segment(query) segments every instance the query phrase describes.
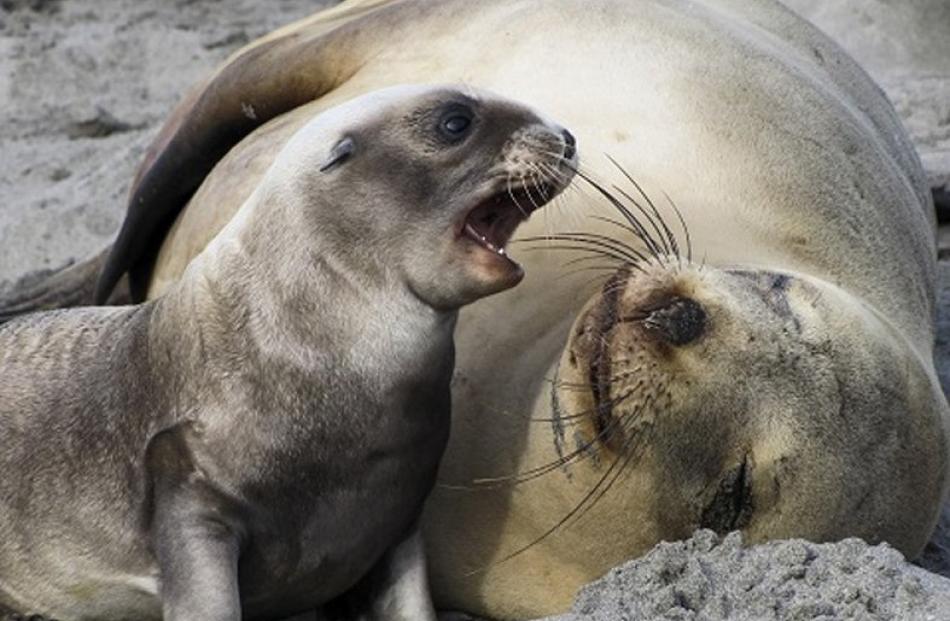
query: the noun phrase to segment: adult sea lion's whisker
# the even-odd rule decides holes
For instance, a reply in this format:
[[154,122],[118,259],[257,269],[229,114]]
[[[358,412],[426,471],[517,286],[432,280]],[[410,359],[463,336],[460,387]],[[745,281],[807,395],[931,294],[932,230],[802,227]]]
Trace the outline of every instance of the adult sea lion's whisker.
[[[622,446],[615,463],[623,456],[623,462],[610,481],[588,504],[587,507],[578,512],[571,521],[572,524],[577,522],[599,502],[610,490],[625,470],[633,458],[637,456],[637,452],[630,450],[632,442],[639,437],[638,434],[627,434],[627,438]],[[634,413],[638,415],[640,411],[638,408]]]
[[[598,481],[589,494],[584,497],[581,501],[555,528],[567,525],[569,520],[572,525],[578,521],[606,495],[632,459],[637,454],[630,450],[631,443],[637,438],[637,434],[628,434],[610,467]],[[622,416],[620,422],[626,431],[632,431],[633,427],[626,424],[632,420],[635,420],[640,414],[645,406],[651,402],[652,398],[649,397],[638,407]],[[604,487],[594,497],[593,495],[615,467],[623,457],[621,465],[608,484]]]
[[[612,184],[612,189],[634,206],[647,221],[656,234],[649,233],[646,228],[620,200],[595,179],[593,175],[584,169],[577,169],[577,175],[593,187],[617,209],[631,225],[624,228],[642,240],[647,246],[650,253],[656,255],[661,252],[681,257],[680,247],[676,236],[655,204],[639,183],[609,154],[605,154],[608,159],[636,189],[648,205],[649,210],[630,194],[618,186]],[[664,192],[666,198],[678,219],[686,239],[687,249],[687,262],[692,263],[692,244],[689,230],[682,213],[668,195]],[[611,219],[592,216],[607,221]],[[572,187],[580,187],[577,183]]]
[[[560,244],[554,245],[532,246],[526,247],[525,251],[567,250],[579,252],[585,252],[616,260],[621,264],[625,264],[630,262],[629,258],[619,254],[610,252],[604,249],[584,245],[578,241],[572,244]],[[545,241],[556,241],[556,239],[546,238],[531,238],[514,240],[518,242]]]
[[[646,245],[654,257],[658,259],[660,254],[664,253],[664,248],[659,244],[639,221],[635,215],[618,199],[608,190],[582,173],[578,173],[578,176],[586,181],[591,185],[618,210],[634,229],[640,231],[639,237]],[[647,215],[644,210],[644,215]]]
[[560,387],[564,386],[568,387],[589,388],[589,384],[586,382],[571,382],[550,377],[546,377],[542,379],[544,382],[556,387]]
[[[569,465],[582,461],[588,458],[594,449],[593,448],[601,439],[596,437],[579,446],[573,451],[551,462],[527,471],[508,476],[480,478],[473,480],[472,485],[481,488],[496,488],[526,484]],[[609,433],[615,432],[611,429]]]
[[598,240],[605,244],[609,244],[614,248],[622,251],[630,256],[634,262],[642,261],[649,262],[648,257],[638,250],[619,239],[610,236],[594,233],[579,231],[570,231],[566,232],[561,232],[556,234],[566,237],[572,237],[579,241],[582,240]]
[[556,280],[560,280],[588,272],[606,272],[600,275],[592,277],[589,282],[593,283],[600,279],[608,279],[617,268],[614,266],[588,266],[566,271],[560,274],[556,278]]
[[[595,414],[598,412],[596,405],[594,408],[586,409],[556,417],[528,417],[531,422],[548,422],[583,419]],[[610,399],[601,402],[600,407],[607,405],[613,407],[623,402],[637,392],[642,386],[643,382],[638,382],[634,386],[625,390],[619,395]],[[589,391],[591,387],[588,383],[582,387]],[[611,379],[610,383],[616,382],[623,378]],[[581,388],[582,385],[576,385],[575,388]],[[599,439],[600,433],[596,439]]]
[[[679,249],[674,235],[650,197],[645,192],[639,183],[609,154],[605,154],[606,156],[623,175],[637,190],[651,209],[665,232],[668,243],[668,247],[679,257]],[[629,200],[633,201],[632,196]]]
[[[595,179],[593,174],[585,170],[579,170],[577,175],[595,189],[600,196],[604,198],[629,222],[629,226],[624,228],[632,233],[644,243],[651,254],[658,258],[661,253],[667,252],[664,246],[657,242],[653,236],[634,214],[600,182]],[[658,235],[663,236],[650,214],[640,205],[635,201],[631,201],[653,227]],[[581,184],[571,184],[575,187],[582,188]]]
[[588,245],[592,247],[605,249],[623,256],[628,262],[636,264],[643,260],[642,256],[636,251],[629,248],[629,247],[610,238],[602,238],[607,241],[600,240],[598,235],[592,234],[559,233],[547,237],[552,240],[563,241]]
[[[589,455],[592,448],[599,442],[604,443],[610,440],[613,434],[622,427],[622,419],[614,419],[587,442],[579,446],[575,450],[547,463],[515,474],[496,477],[485,477],[472,480],[472,484],[485,487],[496,487],[522,484],[538,478],[576,461],[585,459]],[[607,403],[615,406],[636,394],[636,389],[631,389]],[[589,416],[594,413],[594,409],[563,416],[560,420],[569,420]]]
[[[570,521],[588,502],[597,492],[617,466],[621,461],[622,454],[618,454],[611,464],[594,486],[581,500],[581,501],[556,523],[540,535],[528,543],[488,566],[490,567],[501,564],[509,561],[530,549],[544,540]],[[629,459],[624,459],[620,472],[624,469],[629,462]],[[614,483],[611,481],[607,488]],[[599,494],[598,499],[603,496]],[[616,477],[612,480],[616,481]]]
[[671,241],[668,228],[660,214],[653,207],[654,214],[649,213],[645,207],[631,195],[626,191],[614,184],[613,189],[635,206],[648,220],[651,224],[660,240],[665,254],[677,254],[677,246],[675,240]]
[[[598,260],[603,257],[596,255],[592,255],[590,256],[582,256],[573,258],[562,263],[561,266],[565,268],[571,267],[583,263]],[[604,267],[616,272],[618,267],[615,263]],[[623,265],[619,266],[623,268]]]
[[[585,382],[569,382],[562,380],[555,380],[548,377],[544,380],[555,388],[577,393],[590,392],[591,388],[590,384]],[[550,417],[530,417],[529,420],[533,422],[554,422],[582,417],[594,413],[593,411],[584,411],[577,413],[573,413],[566,416]],[[612,376],[608,379],[607,383],[612,384],[642,372],[642,365]],[[639,383],[635,388],[642,387],[642,383]]]
[[[620,194],[633,204],[654,230],[660,241],[655,238],[633,213],[630,209],[623,204],[612,192],[605,187],[606,183],[599,182],[590,174],[585,171],[581,171],[577,175],[588,183],[610,202],[613,207],[618,210],[636,231],[637,235],[650,249],[654,255],[671,252],[663,240],[663,234],[653,217],[640,203],[625,193]],[[611,184],[615,190],[619,190],[616,185]]]
[[[653,214],[636,199],[632,195],[616,185],[612,185],[612,189],[632,205],[646,219],[654,233],[647,233],[654,242],[656,248],[664,254],[672,254],[672,248],[664,234],[662,225],[658,222],[658,215]],[[643,231],[646,232],[645,226]]]
[[[621,229],[634,235],[638,239],[643,239],[642,233],[633,228],[628,223],[621,222],[609,217],[598,215],[590,215],[591,218],[613,225]],[[660,258],[648,248],[647,248],[654,260]]]
[[[646,273],[644,269],[638,264],[626,263],[619,266],[615,264],[599,266],[585,266],[585,269],[608,269],[613,272],[626,267],[639,271],[642,273]],[[562,268],[568,268],[580,264],[600,259],[601,257],[597,255],[593,255],[589,256],[580,256],[566,261],[561,264]]]
[[687,263],[692,263],[692,248],[691,235],[683,214],[670,197],[664,190],[663,194],[670,206],[674,211],[679,221],[685,237],[685,241],[687,248]]

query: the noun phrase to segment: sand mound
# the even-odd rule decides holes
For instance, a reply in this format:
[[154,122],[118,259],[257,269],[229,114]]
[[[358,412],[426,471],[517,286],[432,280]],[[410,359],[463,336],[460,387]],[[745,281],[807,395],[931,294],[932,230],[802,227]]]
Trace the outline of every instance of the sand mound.
[[739,532],[721,538],[711,531],[698,531],[689,541],[659,544],[646,556],[615,569],[580,592],[571,614],[555,618],[559,621],[586,619],[609,621],[662,619],[669,620],[797,621],[806,619],[915,620],[942,620],[950,617],[950,581],[906,563],[901,554],[887,545],[870,546],[857,538],[834,543],[815,544],[800,540],[779,541],[744,549]]

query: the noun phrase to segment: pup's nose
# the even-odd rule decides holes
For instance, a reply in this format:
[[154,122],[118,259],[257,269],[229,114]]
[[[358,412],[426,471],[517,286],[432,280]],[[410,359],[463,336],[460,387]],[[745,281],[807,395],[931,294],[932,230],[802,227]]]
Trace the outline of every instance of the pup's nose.
[[563,158],[567,160],[572,160],[576,152],[576,138],[566,129],[562,131],[562,137],[565,143],[565,147],[563,153]]

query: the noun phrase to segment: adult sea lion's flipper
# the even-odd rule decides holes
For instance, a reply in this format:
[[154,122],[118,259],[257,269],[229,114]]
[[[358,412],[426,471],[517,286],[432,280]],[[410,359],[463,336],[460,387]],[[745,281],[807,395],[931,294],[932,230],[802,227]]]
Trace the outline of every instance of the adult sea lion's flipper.
[[276,116],[321,96],[348,80],[357,72],[373,43],[372,29],[363,27],[366,19],[385,19],[385,5],[395,4],[397,0],[352,0],[286,27],[238,51],[206,81],[191,91],[176,108],[149,148],[132,185],[125,221],[99,276],[94,298],[98,304],[105,301],[123,274],[130,273],[133,296],[140,292],[135,276],[135,268],[147,263],[168,228],[207,174],[227,151],[257,127]]
[[[94,295],[97,279],[112,249],[111,245],[82,261],[70,264],[55,270],[28,274],[22,277],[6,291],[0,291],[0,325],[16,317],[30,312],[90,305],[94,303]],[[130,299],[126,279],[122,279],[112,290],[107,300],[111,304],[126,304]]]

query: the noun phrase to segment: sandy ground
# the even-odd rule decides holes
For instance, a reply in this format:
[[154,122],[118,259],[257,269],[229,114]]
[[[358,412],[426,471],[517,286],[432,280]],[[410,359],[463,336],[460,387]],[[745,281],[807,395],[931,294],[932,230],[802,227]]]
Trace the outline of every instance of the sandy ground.
[[[0,281],[83,257],[108,243],[120,224],[129,181],[148,141],[183,92],[243,43],[332,2],[323,0],[0,0],[0,217]],[[950,581],[907,563],[887,545],[873,547],[856,540],[819,545],[790,540],[742,549],[736,535],[722,540],[705,532],[688,541],[657,546],[649,555],[616,570],[581,593],[571,619],[950,619]],[[814,21],[855,56],[885,89],[912,135],[932,184],[950,186],[950,0],[787,0],[791,6]],[[945,388],[950,386],[950,260],[941,263],[940,324],[936,356]],[[950,577],[950,516],[946,516],[921,564]],[[941,230],[941,256],[950,259],[950,232]]]
[[121,223],[127,191],[135,168],[150,139],[182,94],[241,45],[333,2],[323,0],[0,0],[0,203],[0,281],[40,267],[53,267],[86,255],[109,242]]

